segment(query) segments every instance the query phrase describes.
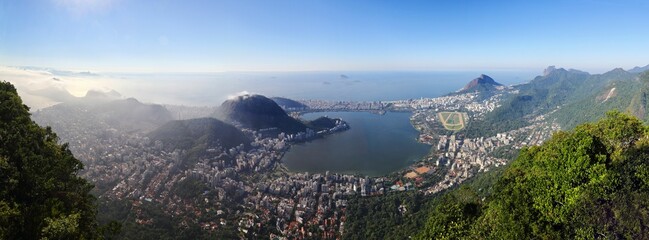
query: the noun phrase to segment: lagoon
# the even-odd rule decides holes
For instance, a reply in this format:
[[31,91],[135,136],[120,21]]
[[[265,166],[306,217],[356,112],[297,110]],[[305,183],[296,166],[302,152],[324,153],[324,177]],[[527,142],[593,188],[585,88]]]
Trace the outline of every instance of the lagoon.
[[321,112],[304,114],[302,118],[311,120],[324,115],[334,118],[342,118],[351,126],[349,130],[304,143],[294,144],[281,160],[289,170],[298,172],[323,173],[327,171],[346,174],[357,174],[371,176],[382,176],[404,168],[424,157],[429,151],[431,146],[416,141],[418,133],[409,122],[410,113],[400,112],[389,112],[384,115],[365,112]]

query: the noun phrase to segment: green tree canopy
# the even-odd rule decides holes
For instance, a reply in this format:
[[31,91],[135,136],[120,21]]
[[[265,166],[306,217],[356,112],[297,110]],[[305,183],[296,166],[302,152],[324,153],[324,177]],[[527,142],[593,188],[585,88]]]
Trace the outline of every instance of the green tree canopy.
[[22,102],[14,86],[7,82],[0,82],[0,239],[91,239],[102,238],[97,230],[95,198],[89,193],[93,186],[76,174],[83,168],[82,163],[73,156],[66,144],[59,144],[57,135],[49,128],[42,128],[32,121],[27,107]]
[[[491,195],[482,201],[476,201],[467,189],[453,191],[448,195],[470,197],[446,197],[431,214],[425,227],[417,237],[424,239],[455,239],[462,238],[485,239],[592,239],[596,238],[615,239],[619,238],[634,239],[649,239],[649,143],[648,129],[636,118],[617,112],[609,112],[607,117],[594,124],[583,124],[568,132],[559,132],[541,146],[523,149],[518,157],[504,172],[497,182]],[[479,208],[469,211],[465,209]]]

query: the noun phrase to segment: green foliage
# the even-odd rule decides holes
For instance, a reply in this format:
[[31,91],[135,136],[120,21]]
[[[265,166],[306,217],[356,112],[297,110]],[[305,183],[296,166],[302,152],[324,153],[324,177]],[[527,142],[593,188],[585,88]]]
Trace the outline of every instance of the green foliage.
[[493,135],[497,133],[519,128],[527,125],[526,117],[532,114],[546,113],[552,110],[568,101],[571,101],[575,92],[579,91],[581,85],[588,80],[590,74],[573,70],[556,69],[547,75],[538,77],[527,84],[517,86],[519,93],[504,100],[502,106],[486,114],[485,119],[481,121],[474,121],[470,122],[465,133],[470,137],[485,136]]
[[185,180],[180,181],[175,185],[174,190],[175,194],[184,199],[195,198],[200,197],[200,193],[201,194],[208,189],[202,182],[195,179],[189,178],[183,179]]
[[163,142],[164,148],[169,151],[180,150],[186,150],[185,154],[181,158],[183,159],[182,166],[191,166],[197,162],[199,158],[206,154],[206,150],[210,148],[221,147],[227,149],[243,145],[248,148],[251,141],[246,135],[234,126],[213,118],[199,118],[195,119],[171,121],[151,132],[147,135],[153,141],[159,140]]
[[275,128],[279,129],[281,132],[294,133],[305,131],[306,127],[303,123],[287,115],[285,111],[276,103],[272,100],[264,96],[253,94],[249,95],[239,96],[225,101],[214,114],[215,117],[231,122],[240,124],[245,127],[258,130],[260,129]]
[[[617,238],[645,239],[649,237],[649,204],[646,200],[649,194],[649,131],[638,119],[618,112],[609,112],[606,118],[594,124],[582,124],[570,132],[559,132],[541,146],[524,149],[519,156],[504,172],[494,187],[493,193],[482,202],[476,200],[470,190],[462,189],[451,192],[434,208],[425,227],[417,237],[424,239],[439,238],[509,239],[572,239]],[[464,211],[468,206],[477,208],[471,211]]]
[[[646,97],[649,92],[649,75],[639,77],[640,81],[634,81],[636,75],[620,69],[616,69],[603,74],[591,75],[587,73],[574,70],[557,69],[544,76],[539,76],[527,84],[520,85],[515,87],[520,92],[502,101],[502,106],[489,113],[481,120],[469,122],[466,131],[467,136],[471,137],[488,136],[529,125],[527,121],[530,117],[553,112],[553,116],[564,129],[571,129],[581,123],[597,120],[605,116],[606,112],[615,109],[626,111],[640,118],[644,118],[646,110]],[[616,88],[608,99],[607,97],[612,88]]]
[[[599,76],[600,84],[590,84],[596,86],[585,86],[581,89],[591,89],[590,93],[582,93],[580,98],[575,98],[575,100],[564,105],[555,113],[552,116],[556,118],[558,123],[565,129],[571,129],[581,123],[595,121],[606,116],[606,112],[615,109],[628,112],[639,118],[643,119],[645,106],[642,101],[643,95],[642,85],[641,81],[634,81],[632,77],[626,74],[616,75],[607,74],[593,76]],[[608,85],[602,85],[602,83],[607,83],[606,79],[609,79]],[[609,76],[611,78],[604,78],[605,76]]]
[[73,214],[67,215],[60,216],[54,219],[47,217],[45,218],[46,226],[42,231],[43,235],[42,239],[71,239],[79,237],[78,233],[79,221],[80,217],[79,214]]
[[464,187],[443,196],[429,214],[435,216],[428,219],[427,226],[417,238],[444,239],[459,239],[469,234],[473,225],[482,212],[482,202],[476,193],[467,187]]
[[77,172],[83,168],[83,164],[72,155],[66,144],[60,145],[56,134],[49,128],[41,128],[30,119],[27,106],[23,105],[14,86],[6,82],[0,82],[0,239],[92,239],[101,238],[95,218],[96,210],[94,197],[88,192],[93,188],[87,181],[77,176]]
[[[345,223],[344,239],[407,239],[409,235],[414,235],[425,222],[432,197],[413,191],[390,193],[384,196],[367,198],[358,197],[350,199],[346,215],[347,219]],[[401,205],[405,206],[405,213],[398,211]]]
[[521,150],[513,148],[510,146],[502,146],[497,148],[491,153],[493,157],[504,159],[515,159],[518,155],[520,151]]
[[325,130],[330,129],[336,126],[335,121],[336,120],[326,117],[320,117],[316,119],[311,121],[304,122],[304,123],[307,127],[312,129],[316,131]]
[[[416,235],[426,223],[429,215],[436,215],[431,212],[445,211],[446,203],[456,204],[456,200],[467,200],[466,203],[473,202],[488,196],[492,193],[494,184],[501,175],[504,167],[499,167],[470,179],[461,186],[468,186],[452,197],[440,194],[426,195],[416,191],[394,192],[380,196],[365,198],[358,197],[350,199],[347,210],[344,235],[342,239],[406,239],[410,237],[417,237]],[[408,211],[402,214],[399,210],[399,205],[404,205]],[[469,226],[467,223],[462,226]]]
[[199,119],[179,120],[169,122],[148,134],[152,141],[159,140],[163,142],[166,148],[170,151],[177,149],[188,150],[197,145],[204,145],[208,147],[212,147],[221,146],[227,149],[241,145],[249,146],[250,141],[242,132],[233,126],[213,118],[197,118]]

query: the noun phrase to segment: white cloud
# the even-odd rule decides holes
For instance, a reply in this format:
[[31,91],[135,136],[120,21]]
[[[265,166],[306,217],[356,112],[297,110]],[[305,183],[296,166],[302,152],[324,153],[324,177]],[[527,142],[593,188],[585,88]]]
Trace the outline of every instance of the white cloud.
[[228,95],[227,98],[228,100],[232,100],[241,96],[244,96],[253,95],[255,94],[245,90],[231,95]]

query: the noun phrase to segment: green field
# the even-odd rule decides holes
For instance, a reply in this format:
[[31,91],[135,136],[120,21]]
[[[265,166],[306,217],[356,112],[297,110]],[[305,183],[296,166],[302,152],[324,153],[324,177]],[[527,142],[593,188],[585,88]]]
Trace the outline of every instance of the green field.
[[458,131],[464,128],[465,127],[465,123],[467,119],[467,114],[462,112],[438,112],[438,117],[443,126],[448,130],[454,131]]

